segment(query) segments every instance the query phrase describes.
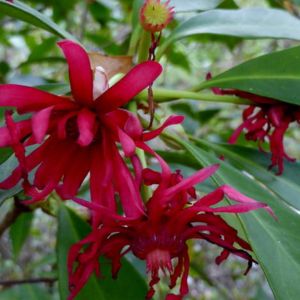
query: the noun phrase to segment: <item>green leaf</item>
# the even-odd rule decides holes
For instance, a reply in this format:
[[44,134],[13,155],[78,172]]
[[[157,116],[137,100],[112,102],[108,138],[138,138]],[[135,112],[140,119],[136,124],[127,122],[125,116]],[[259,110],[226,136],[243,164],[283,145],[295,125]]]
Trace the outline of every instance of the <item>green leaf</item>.
[[299,249],[300,245],[299,226],[300,218],[298,212],[285,205],[285,203],[275,195],[260,184],[226,162],[220,161],[216,157],[193,145],[179,140],[180,144],[200,163],[205,167],[218,162],[221,166],[217,173],[213,178],[218,185],[228,184],[248,196],[266,203],[273,209],[279,221],[276,221],[261,209],[254,212],[239,215],[249,240],[261,266],[273,291],[274,295],[277,300],[298,299],[300,292],[300,285],[296,284],[300,273],[300,254]]
[[197,0],[199,1],[191,0],[184,0],[186,1],[178,0],[172,0],[171,3],[171,5],[175,7],[175,11],[178,12],[198,11],[203,11],[212,9],[216,8],[219,4],[223,2],[225,0]]
[[133,7],[132,10],[132,27],[135,28],[139,23],[139,13],[142,6],[144,2],[144,0],[134,0],[132,6]]
[[12,248],[13,252],[15,258],[17,258],[22,249],[23,246],[30,232],[31,226],[33,220],[34,214],[33,212],[26,212],[28,213],[23,213],[20,215],[18,217],[11,227],[9,233],[12,244]]
[[199,146],[212,150],[219,155],[224,155],[226,160],[228,160],[238,169],[246,171],[254,177],[259,182],[270,190],[280,199],[288,205],[300,211],[300,187],[299,182],[295,175],[300,168],[300,164],[296,163],[286,162],[284,172],[281,176],[277,176],[272,172],[267,170],[270,163],[270,155],[251,148],[239,146],[217,144],[209,142],[203,140],[199,140]]
[[5,0],[0,0],[0,13],[18,19],[35,26],[43,29],[54,34],[63,38],[74,40],[76,41],[76,38],[66,31],[61,28],[57,25],[49,18],[23,3],[19,1],[15,0],[13,2],[9,2]]
[[233,88],[243,90],[249,92],[295,104],[300,105],[300,46],[268,54],[248,61],[237,66],[215,77],[211,80],[201,83],[199,89],[214,87],[229,88]]
[[1,291],[1,297],[0,295],[1,300],[21,300],[25,299],[32,300],[49,300],[54,298],[49,295],[49,294],[46,289],[41,287],[40,285],[34,284],[23,284],[25,285],[21,285],[6,289]]
[[[122,262],[122,266],[117,280],[111,279],[110,267],[108,263],[101,264],[101,273],[103,274],[103,278],[97,278],[94,276],[91,277],[88,283],[76,298],[76,300],[96,299],[99,300],[117,300],[122,299],[126,300],[139,299],[143,299],[148,291],[144,280],[127,260],[123,259]],[[58,260],[59,288],[61,299],[66,299],[68,295],[68,277],[66,264],[68,252],[71,245],[83,238],[90,232],[90,226],[72,211],[65,206],[61,205],[58,216],[57,249]]]
[[46,39],[45,39],[40,43],[33,43],[35,44],[30,47],[31,48],[31,52],[29,56],[27,61],[32,61],[44,58],[50,51],[56,47],[57,37],[51,37]]
[[228,10],[219,9],[208,11],[201,13],[196,16],[189,19],[178,26],[170,35],[161,46],[156,56],[160,58],[168,47],[174,42],[181,39],[194,35],[205,34],[211,34],[231,36],[247,38],[265,38],[288,39],[300,40],[300,20],[286,12],[275,9],[252,8],[248,9]]
[[[5,162],[0,165],[0,182],[7,178],[18,164],[17,160],[14,155],[12,156],[10,156]],[[7,190],[1,190],[0,188],[0,205],[7,199],[19,193],[22,189],[21,184],[19,184],[17,185],[11,189]]]

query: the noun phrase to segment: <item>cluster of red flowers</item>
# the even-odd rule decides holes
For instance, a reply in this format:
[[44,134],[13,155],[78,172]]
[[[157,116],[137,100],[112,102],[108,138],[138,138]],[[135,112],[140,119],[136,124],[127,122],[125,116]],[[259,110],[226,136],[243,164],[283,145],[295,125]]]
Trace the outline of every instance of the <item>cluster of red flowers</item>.
[[[300,125],[300,107],[292,104],[281,102],[275,99],[261,96],[243,91],[234,89],[221,89],[216,87],[211,90],[218,95],[233,95],[252,101],[251,105],[244,109],[243,114],[243,123],[237,128],[229,139],[229,143],[235,143],[237,139],[244,129],[247,131],[244,138],[257,142],[260,150],[263,152],[262,143],[268,140],[270,144],[270,150],[272,155],[270,169],[276,166],[278,167],[277,175],[282,175],[284,168],[284,158],[294,163],[295,159],[289,157],[285,150],[284,143],[284,135],[292,122],[296,122]],[[211,79],[211,74],[207,74],[207,80]]]
[[[187,281],[190,263],[186,241],[190,239],[203,239],[222,248],[222,252],[216,259],[217,264],[222,263],[231,253],[247,260],[250,268],[254,260],[249,253],[251,246],[238,236],[237,232],[218,213],[242,213],[261,208],[273,213],[266,205],[248,198],[229,186],[223,186],[203,197],[197,197],[194,185],[203,181],[212,175],[218,168],[217,164],[197,172],[184,180],[179,171],[172,173],[168,165],[146,142],[155,138],[168,126],[182,122],[183,118],[179,116],[170,116],[161,127],[152,131],[144,131],[138,117],[122,107],[141,91],[153,83],[162,71],[162,67],[156,62],[150,61],[137,65],[117,83],[109,88],[106,74],[100,67],[93,72],[86,52],[81,46],[71,41],[63,41],[59,43],[68,63],[71,91],[71,96],[58,96],[33,88],[14,84],[0,85],[0,106],[17,108],[18,114],[24,114],[22,121],[13,121],[14,114],[9,110],[6,114],[6,126],[0,128],[0,147],[12,147],[19,162],[18,166],[7,179],[0,183],[0,189],[10,189],[21,181],[25,192],[31,198],[25,202],[29,204],[45,199],[52,191],[56,191],[63,199],[70,199],[88,208],[91,212],[92,231],[87,237],[73,246],[70,251],[68,262],[70,290],[69,299],[73,299],[85,284],[92,273],[102,274],[98,256],[103,256],[110,260],[112,265],[112,276],[116,277],[121,265],[120,258],[130,251],[138,258],[146,261],[151,278],[146,299],[151,299],[154,293],[154,286],[160,279],[160,270],[170,273],[170,288],[174,287],[178,278],[181,278],[179,295],[169,294],[167,300],[182,299],[188,292]],[[144,169],[136,153],[136,148],[140,148],[158,161],[161,167],[161,172]],[[88,177],[90,188],[90,201],[78,198],[78,193],[83,183]],[[156,185],[151,198],[144,202],[141,196],[142,185]],[[225,197],[237,202],[235,205],[213,207]],[[118,213],[117,204],[119,200],[122,208],[122,214]]]

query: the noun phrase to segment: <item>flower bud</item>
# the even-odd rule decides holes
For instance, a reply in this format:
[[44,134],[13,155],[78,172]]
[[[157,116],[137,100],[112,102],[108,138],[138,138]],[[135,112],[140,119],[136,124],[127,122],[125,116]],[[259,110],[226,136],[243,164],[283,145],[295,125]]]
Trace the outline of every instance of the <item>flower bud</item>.
[[162,31],[170,22],[173,18],[174,14],[174,7],[169,6],[170,2],[169,0],[163,3],[159,0],[146,0],[140,11],[140,21],[142,26],[145,30],[153,33]]

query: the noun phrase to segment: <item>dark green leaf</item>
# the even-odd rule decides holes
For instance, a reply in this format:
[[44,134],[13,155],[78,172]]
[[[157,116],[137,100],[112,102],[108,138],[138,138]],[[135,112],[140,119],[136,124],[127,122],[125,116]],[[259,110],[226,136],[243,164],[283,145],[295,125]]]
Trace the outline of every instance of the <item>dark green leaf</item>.
[[105,5],[96,1],[89,4],[89,10],[94,19],[100,24],[105,27],[111,19],[112,18],[111,14],[111,10]]
[[[14,157],[16,156],[10,156],[5,162],[0,165],[0,182],[7,178],[18,164],[17,159]],[[0,188],[0,207],[2,203],[2,202],[11,197],[17,194],[22,190],[21,185],[22,184],[19,184],[17,185],[11,189],[7,190],[1,190]]]
[[35,43],[32,48],[31,53],[28,58],[28,61],[32,61],[44,58],[56,45],[57,38],[55,37],[50,37],[50,38],[43,40],[42,43],[37,44]]
[[50,32],[59,36],[67,39],[76,40],[76,38],[58,26],[51,20],[47,17],[23,3],[19,1],[15,0],[13,2],[9,2],[5,0],[0,0],[0,10],[2,14],[18,19]]
[[50,2],[53,9],[53,17],[55,21],[60,20],[65,20],[68,16],[69,14],[73,12],[76,4],[80,0],[62,0],[64,1],[58,0],[51,0]]
[[200,85],[200,89],[214,87],[229,88],[233,88],[273,98],[287,102],[300,105],[300,47],[295,47],[289,49],[265,55],[251,60],[241,64],[215,77],[211,80],[205,82]]
[[22,249],[23,246],[30,232],[31,226],[33,220],[34,214],[33,212],[29,212],[25,213],[21,213],[16,220],[12,225],[9,232],[11,241],[12,241],[12,247],[13,253],[15,258],[17,258]]
[[41,287],[40,285],[34,284],[24,284],[26,285],[21,285],[6,289],[0,292],[0,299],[3,300],[25,300],[23,299],[32,300],[49,300],[54,298],[49,295],[49,294],[46,289]]
[[218,8],[222,9],[220,8],[225,9],[235,9],[239,8],[239,7],[234,0],[226,0],[222,2],[218,7]]
[[295,175],[300,168],[300,164],[290,163],[286,162],[284,174],[280,176],[276,176],[273,172],[268,171],[268,165],[270,165],[270,155],[251,148],[237,146],[217,144],[201,140],[199,143],[201,146],[214,151],[219,155],[224,155],[226,160],[228,159],[236,168],[246,171],[254,177],[258,181],[269,189],[280,199],[288,205],[291,206],[300,211],[300,187],[299,182]]
[[300,286],[295,283],[299,277],[300,271],[300,254],[299,249],[300,245],[299,226],[300,218],[298,212],[285,205],[282,200],[255,181],[232,166],[215,158],[214,156],[195,146],[186,142],[180,141],[181,145],[200,163],[205,167],[218,162],[221,166],[214,178],[215,181],[218,185],[227,184],[235,188],[246,195],[266,203],[273,209],[279,221],[275,221],[272,217],[262,210],[240,215],[246,233],[261,266],[267,278],[277,300],[297,299],[300,293]]
[[[122,267],[117,280],[111,279],[110,268],[109,263],[101,264],[101,272],[104,276],[104,278],[97,278],[93,275],[85,287],[76,298],[76,300],[96,299],[99,300],[117,300],[122,299],[126,300],[139,299],[144,299],[147,289],[145,282],[142,278],[129,262],[124,259],[122,261]],[[90,226],[68,208],[63,205],[61,205],[58,216],[57,250],[58,260],[59,288],[61,299],[66,299],[68,294],[68,277],[66,264],[68,252],[71,245],[78,241],[87,235],[90,231]]]
[[208,11],[201,13],[196,16],[191,18],[178,26],[165,41],[161,46],[157,54],[158,57],[161,57],[166,49],[175,41],[194,35],[205,34],[211,34],[233,36],[247,38],[264,38],[291,39],[300,40],[300,20],[286,12],[275,9],[252,8],[250,9],[228,10],[219,9]]
[[192,71],[191,70],[190,62],[188,58],[184,52],[179,50],[174,47],[171,50],[168,54],[168,60],[174,65],[179,67],[188,72]]

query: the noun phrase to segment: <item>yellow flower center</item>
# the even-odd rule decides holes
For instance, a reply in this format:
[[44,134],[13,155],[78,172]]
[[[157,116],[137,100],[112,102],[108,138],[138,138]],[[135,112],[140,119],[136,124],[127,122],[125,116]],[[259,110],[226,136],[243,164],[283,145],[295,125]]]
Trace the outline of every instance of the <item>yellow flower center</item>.
[[168,7],[165,5],[155,0],[151,1],[150,0],[148,4],[145,8],[144,12],[145,22],[155,26],[158,25],[163,25],[168,21],[170,13]]

